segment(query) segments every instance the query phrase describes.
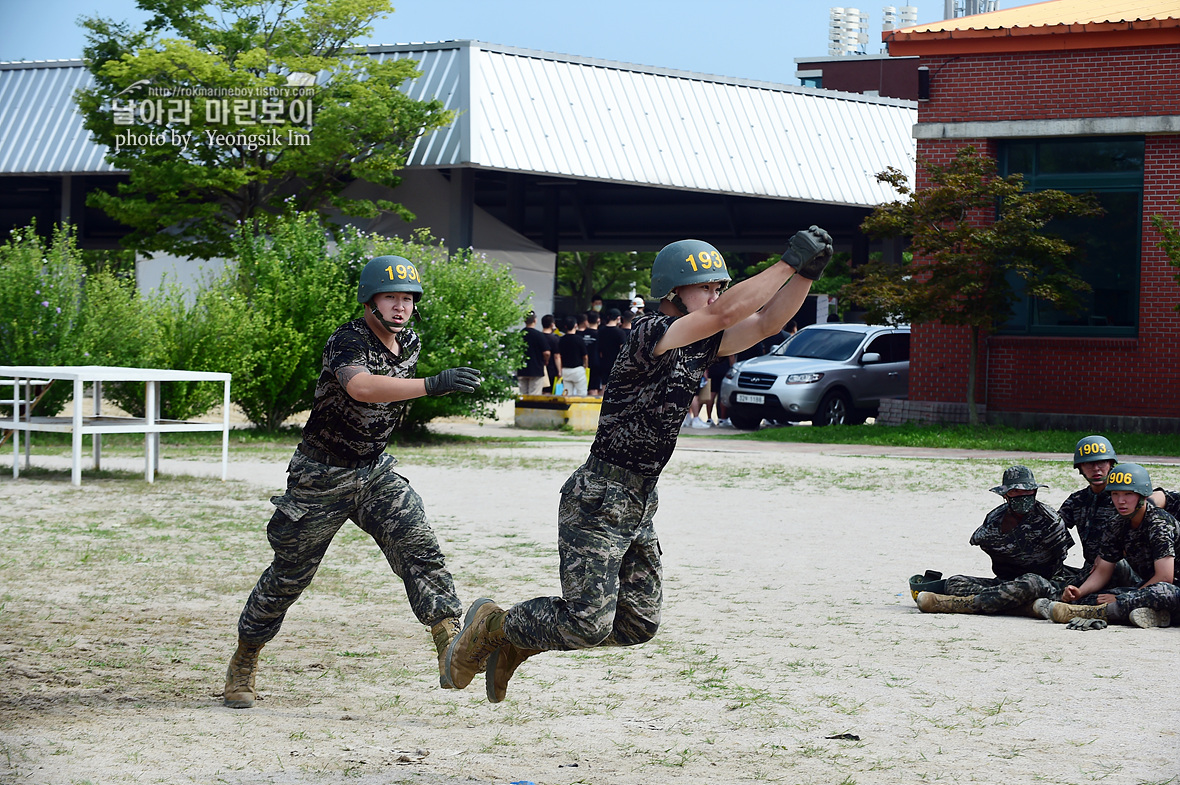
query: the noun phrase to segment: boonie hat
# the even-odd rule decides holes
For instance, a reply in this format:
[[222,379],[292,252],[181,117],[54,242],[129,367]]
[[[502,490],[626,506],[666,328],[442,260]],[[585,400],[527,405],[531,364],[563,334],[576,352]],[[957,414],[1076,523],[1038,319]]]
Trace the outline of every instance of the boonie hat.
[[1009,491],[1014,489],[1029,490],[1036,490],[1040,488],[1048,488],[1049,486],[1036,483],[1032,470],[1022,465],[1014,465],[1006,469],[1003,475],[1002,484],[990,489],[993,493],[1004,495]]

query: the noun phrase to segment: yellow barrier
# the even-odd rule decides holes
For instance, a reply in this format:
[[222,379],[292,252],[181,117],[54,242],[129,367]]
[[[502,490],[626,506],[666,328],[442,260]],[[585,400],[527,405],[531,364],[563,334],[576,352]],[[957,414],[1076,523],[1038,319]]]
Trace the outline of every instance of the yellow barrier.
[[597,429],[601,400],[597,397],[540,395],[534,396],[517,396],[515,403],[515,426],[525,428],[555,428],[567,425],[576,430],[593,431]]

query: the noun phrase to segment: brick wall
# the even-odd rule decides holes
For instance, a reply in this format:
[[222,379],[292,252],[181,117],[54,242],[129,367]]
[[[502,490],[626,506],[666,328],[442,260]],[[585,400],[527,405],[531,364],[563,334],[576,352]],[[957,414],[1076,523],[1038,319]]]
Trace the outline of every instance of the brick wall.
[[1180,46],[1149,47],[1075,51],[927,57],[921,63],[931,68],[931,101],[919,105],[919,122],[955,122],[1024,119],[1053,119],[1180,114]]
[[[1159,135],[1146,137],[1142,236],[1139,333],[1134,339],[991,336],[984,341],[977,370],[976,401],[990,412],[1058,412],[1101,415],[1114,411],[1129,416],[1180,418],[1180,285],[1159,246],[1160,236],[1149,221],[1157,213],[1180,225],[1180,136]],[[932,100],[919,106],[919,123],[1180,114],[1180,46],[1113,50],[927,58],[932,74]],[[910,395],[911,401],[964,402],[967,381],[968,329],[936,325],[913,325]],[[957,149],[968,144],[994,156],[996,147],[985,139],[961,140],[918,140],[918,158],[945,165]]]

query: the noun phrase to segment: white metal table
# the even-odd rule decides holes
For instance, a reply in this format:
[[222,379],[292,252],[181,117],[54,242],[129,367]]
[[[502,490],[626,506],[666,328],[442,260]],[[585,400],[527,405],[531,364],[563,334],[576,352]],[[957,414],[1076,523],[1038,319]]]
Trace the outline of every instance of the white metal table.
[[[0,419],[0,428],[13,430],[13,478],[19,478],[20,434],[34,432],[68,432],[72,434],[72,485],[81,485],[83,435],[93,436],[94,468],[101,468],[101,435],[108,433],[145,433],[145,480],[153,482],[159,459],[159,434],[174,432],[222,431],[222,481],[227,480],[231,374],[216,372],[100,366],[0,366],[0,381],[7,379],[13,384],[13,400],[31,400],[29,386],[45,380],[69,381],[73,386],[73,417],[35,417],[26,405],[22,418],[21,406],[13,405],[11,420]],[[224,383],[223,416],[221,423],[207,423],[159,418],[160,384],[167,381],[219,381]],[[104,416],[101,410],[101,389],[104,382],[145,382],[145,418]],[[93,416],[84,416],[84,386],[87,382],[93,386]],[[26,449],[26,469],[29,460]]]

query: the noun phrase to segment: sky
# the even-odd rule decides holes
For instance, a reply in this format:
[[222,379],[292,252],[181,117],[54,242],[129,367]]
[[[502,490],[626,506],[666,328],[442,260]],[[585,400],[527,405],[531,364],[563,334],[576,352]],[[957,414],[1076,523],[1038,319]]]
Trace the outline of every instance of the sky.
[[[590,3],[565,0],[393,0],[395,12],[377,23],[370,44],[415,43],[461,39],[724,76],[796,85],[794,58],[827,56],[828,3],[797,0],[599,0]],[[80,58],[85,39],[76,22],[79,16],[98,16],[141,23],[146,17],[132,0],[0,0],[0,61]],[[869,13],[869,54],[879,54],[882,0],[857,6]],[[944,0],[916,0],[919,24],[943,19]],[[1024,5],[1030,0],[1000,0],[1000,9]]]

